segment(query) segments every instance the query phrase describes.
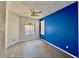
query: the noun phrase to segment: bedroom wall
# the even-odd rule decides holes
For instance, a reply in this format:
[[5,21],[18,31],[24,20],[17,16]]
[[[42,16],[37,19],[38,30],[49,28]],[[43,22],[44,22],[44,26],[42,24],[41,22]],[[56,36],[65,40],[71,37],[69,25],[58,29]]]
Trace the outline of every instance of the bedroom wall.
[[5,20],[6,12],[5,14],[6,8],[6,3],[4,2],[0,2],[0,45],[2,47],[1,45],[4,45],[5,39],[5,34],[4,36],[5,32]]
[[17,43],[15,42],[19,42],[19,16],[15,14],[8,11],[6,11],[6,24],[5,29],[6,27],[5,36],[5,48],[11,45]]
[[6,2],[0,1],[0,57],[4,57],[4,53],[5,41],[5,23],[6,11],[5,13],[6,9]]
[[[78,57],[78,13],[77,2],[74,3],[66,7],[51,14],[43,18],[45,22],[44,26],[45,24],[45,35],[41,35],[40,33],[40,38],[41,38],[51,43],[64,50]],[[41,18],[40,22],[42,20]]]

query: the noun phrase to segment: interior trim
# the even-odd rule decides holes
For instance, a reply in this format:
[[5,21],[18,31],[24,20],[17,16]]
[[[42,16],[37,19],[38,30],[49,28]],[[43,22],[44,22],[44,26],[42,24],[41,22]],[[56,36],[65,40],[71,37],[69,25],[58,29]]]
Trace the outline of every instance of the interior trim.
[[77,57],[64,50],[60,48],[53,44],[52,44],[49,42],[43,39],[41,39],[41,40],[54,47],[60,50],[61,51],[66,53],[71,56],[75,58],[77,58]]

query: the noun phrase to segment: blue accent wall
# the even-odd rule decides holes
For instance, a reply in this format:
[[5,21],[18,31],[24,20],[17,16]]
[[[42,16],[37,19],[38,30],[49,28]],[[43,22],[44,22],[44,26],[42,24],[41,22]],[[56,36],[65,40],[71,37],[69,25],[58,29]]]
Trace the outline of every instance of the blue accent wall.
[[[43,18],[43,19],[45,22],[45,35],[41,35],[40,33],[40,38],[41,38],[59,47],[60,48],[61,48],[70,53],[78,57],[78,5],[77,7],[78,3],[79,2],[76,2],[72,4],[68,6],[67,6],[64,8],[55,12],[56,13],[53,13]],[[41,23],[42,18],[40,21]],[[65,47],[68,46],[68,48]]]

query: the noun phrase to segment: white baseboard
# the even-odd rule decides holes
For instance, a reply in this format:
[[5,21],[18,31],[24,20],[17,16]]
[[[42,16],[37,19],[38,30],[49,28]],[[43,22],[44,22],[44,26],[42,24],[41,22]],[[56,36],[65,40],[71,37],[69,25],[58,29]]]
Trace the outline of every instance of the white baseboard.
[[43,39],[41,39],[41,40],[54,47],[60,50],[61,51],[66,53],[71,56],[75,58],[77,58],[77,57],[64,50],[58,47],[53,44],[52,44],[49,42]]
[[15,44],[19,42],[17,41],[18,42],[13,42],[13,43],[6,46],[5,47],[6,50],[9,46],[11,46]]

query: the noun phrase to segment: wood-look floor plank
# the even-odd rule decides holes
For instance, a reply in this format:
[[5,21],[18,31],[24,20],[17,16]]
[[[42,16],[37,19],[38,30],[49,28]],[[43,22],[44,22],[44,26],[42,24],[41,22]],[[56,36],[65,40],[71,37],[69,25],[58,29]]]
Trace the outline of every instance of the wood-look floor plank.
[[13,45],[7,48],[5,52],[6,52],[6,57],[9,58],[71,58],[73,57],[55,48],[40,40],[32,40],[34,41],[25,42],[21,42]]

